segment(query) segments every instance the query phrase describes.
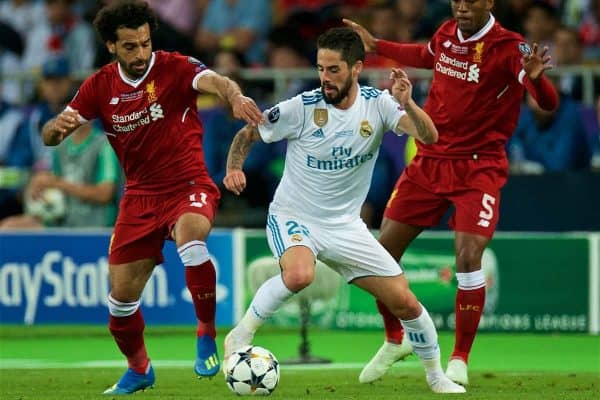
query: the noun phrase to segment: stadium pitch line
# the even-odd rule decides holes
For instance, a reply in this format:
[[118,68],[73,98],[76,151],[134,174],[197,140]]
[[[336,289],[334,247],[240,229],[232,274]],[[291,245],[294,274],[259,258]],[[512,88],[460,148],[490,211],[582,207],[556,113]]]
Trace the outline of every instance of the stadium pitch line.
[[[0,362],[0,370],[5,369],[48,369],[71,368],[119,368],[123,367],[123,361],[111,360],[83,361],[64,362],[38,359],[2,359]],[[329,364],[304,364],[300,365],[282,364],[286,371],[332,370],[337,369],[345,370],[350,369],[360,369],[364,367],[364,363],[333,363]],[[191,360],[152,360],[152,365],[156,368],[189,368],[191,364]],[[394,365],[394,368],[416,368],[421,366],[418,360],[413,361],[403,361]]]
[[[123,361],[119,360],[106,360],[70,362],[61,362],[38,359],[2,359],[0,362],[0,370],[5,369],[49,369],[92,368],[118,368],[123,367]],[[301,371],[316,370],[340,370],[361,369],[365,363],[340,363],[318,364],[309,364],[297,365],[283,364],[284,370],[297,370]],[[153,359],[152,363],[155,368],[189,368],[192,363],[188,360],[157,360]],[[405,361],[395,364],[393,368],[416,368],[420,366],[418,359],[413,361]]]

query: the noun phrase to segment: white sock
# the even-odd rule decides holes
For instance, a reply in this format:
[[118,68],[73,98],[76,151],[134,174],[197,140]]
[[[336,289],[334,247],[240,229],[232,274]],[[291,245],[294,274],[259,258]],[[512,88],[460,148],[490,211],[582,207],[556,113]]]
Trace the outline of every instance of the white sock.
[[295,294],[287,288],[284,283],[281,274],[278,274],[263,283],[257,291],[248,309],[240,322],[240,324],[251,333],[254,334],[259,327],[279,309],[284,302]]
[[411,320],[400,320],[405,330],[405,334],[412,345],[414,351],[420,358],[425,368],[427,375],[431,375],[443,373],[441,366],[437,332],[433,322],[424,306],[422,306],[422,313],[418,318]]
[[475,290],[482,287],[486,286],[484,271],[481,269],[475,271],[467,273],[456,273],[458,284],[458,289],[469,290]]

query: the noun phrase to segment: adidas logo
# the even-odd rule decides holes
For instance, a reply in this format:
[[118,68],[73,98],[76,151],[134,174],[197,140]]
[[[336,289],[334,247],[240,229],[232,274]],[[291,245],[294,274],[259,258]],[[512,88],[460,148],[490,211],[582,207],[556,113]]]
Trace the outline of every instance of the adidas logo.
[[323,137],[324,139],[324,134],[321,128],[319,128],[319,129],[314,132],[313,132],[311,136],[322,139]]

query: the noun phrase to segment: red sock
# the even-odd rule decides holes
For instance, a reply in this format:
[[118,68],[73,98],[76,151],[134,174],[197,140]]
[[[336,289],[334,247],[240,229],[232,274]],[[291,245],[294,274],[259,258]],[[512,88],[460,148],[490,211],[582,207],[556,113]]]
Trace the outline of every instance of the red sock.
[[124,317],[116,317],[110,314],[109,323],[109,328],[121,352],[127,357],[128,363],[128,367],[139,373],[145,373],[149,362],[145,346],[143,333],[145,324],[139,307],[134,314]]
[[403,337],[403,328],[398,318],[392,314],[385,304],[384,304],[378,300],[376,302],[379,311],[383,319],[386,338],[386,341],[396,344],[401,344]]
[[193,301],[198,322],[197,333],[198,337],[207,334],[214,338],[216,337],[215,323],[216,301],[216,273],[212,262],[209,260],[198,266],[186,266],[185,270],[187,287],[191,294]]
[[479,322],[482,314],[485,301],[485,286],[474,290],[470,290],[458,289],[455,304],[456,321],[455,340],[455,346],[451,358],[462,358],[467,364],[469,354],[476,335]]

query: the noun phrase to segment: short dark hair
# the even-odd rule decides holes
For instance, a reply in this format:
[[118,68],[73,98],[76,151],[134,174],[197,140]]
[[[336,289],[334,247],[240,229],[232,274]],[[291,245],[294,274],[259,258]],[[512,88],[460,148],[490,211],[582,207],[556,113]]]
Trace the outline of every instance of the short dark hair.
[[148,22],[150,28],[150,32],[155,31],[157,24],[156,15],[145,1],[131,0],[120,0],[102,8],[98,13],[94,21],[94,25],[103,42],[109,41],[112,42],[117,42],[117,29],[124,28],[136,29]]
[[341,52],[341,59],[347,63],[350,66],[354,65],[357,61],[364,61],[365,57],[365,48],[359,35],[350,28],[342,27],[336,27],[328,30],[319,36],[317,42],[317,49],[328,49]]

